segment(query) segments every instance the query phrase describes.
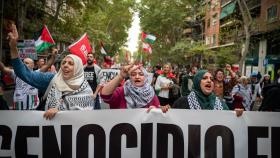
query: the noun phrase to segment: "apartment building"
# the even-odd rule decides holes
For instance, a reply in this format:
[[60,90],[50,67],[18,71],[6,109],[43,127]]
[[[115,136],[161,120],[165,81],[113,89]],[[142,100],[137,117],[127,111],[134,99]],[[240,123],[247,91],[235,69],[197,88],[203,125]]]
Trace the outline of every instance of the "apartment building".
[[220,9],[220,0],[208,0],[210,1],[206,1],[205,6],[206,6],[205,11],[206,9],[205,20],[205,44],[210,47],[214,47],[219,46],[219,39],[218,41],[220,29],[220,22],[219,20],[221,7]]
[[[280,45],[280,1],[278,0],[239,0],[246,3],[246,7],[250,13],[252,20],[250,31],[251,38],[250,39],[249,54],[248,52],[247,57],[245,63],[245,74],[250,75],[254,71],[259,71],[263,74],[268,73],[274,78],[277,71],[280,67]],[[245,37],[243,25],[243,20],[239,6],[238,0],[207,0],[206,3],[207,10],[205,18],[205,42],[209,47],[214,49],[239,44]],[[218,22],[216,21],[216,17],[218,17]],[[240,55],[239,53],[234,55]]]

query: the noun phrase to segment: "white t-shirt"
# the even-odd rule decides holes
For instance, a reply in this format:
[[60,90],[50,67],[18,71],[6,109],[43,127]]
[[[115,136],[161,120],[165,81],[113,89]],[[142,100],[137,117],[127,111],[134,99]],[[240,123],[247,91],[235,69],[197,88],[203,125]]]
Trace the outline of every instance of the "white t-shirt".
[[165,89],[167,90],[160,89],[163,87],[165,87],[169,85],[170,84],[174,84],[173,81],[161,75],[159,76],[158,77],[155,84],[155,90],[158,91],[159,91],[158,96],[164,98],[169,98],[169,90]]

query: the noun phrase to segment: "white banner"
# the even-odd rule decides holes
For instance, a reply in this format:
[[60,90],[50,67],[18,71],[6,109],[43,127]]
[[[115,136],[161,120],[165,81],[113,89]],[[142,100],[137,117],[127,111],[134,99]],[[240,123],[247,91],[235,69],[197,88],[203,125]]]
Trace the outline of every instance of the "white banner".
[[100,83],[103,84],[107,83],[108,82],[118,75],[120,72],[120,70],[116,69],[101,69],[101,71],[99,73]]
[[153,109],[150,113],[146,113],[146,109],[125,110],[121,110],[70,111],[59,112],[53,120],[45,120],[43,117],[43,112],[33,111],[0,111],[0,157],[16,157],[51,158],[55,157],[72,158],[178,158],[194,157],[211,158],[251,158],[255,157],[280,158],[280,113],[270,112],[246,112],[238,119],[233,111],[197,111],[173,109],[164,114],[158,109]]

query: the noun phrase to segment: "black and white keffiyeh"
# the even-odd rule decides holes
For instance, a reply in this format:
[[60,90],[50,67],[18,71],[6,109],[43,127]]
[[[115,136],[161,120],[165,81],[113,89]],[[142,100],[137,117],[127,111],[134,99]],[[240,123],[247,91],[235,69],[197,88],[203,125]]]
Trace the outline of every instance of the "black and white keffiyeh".
[[141,87],[137,87],[133,85],[130,79],[126,81],[124,85],[124,89],[125,99],[127,104],[127,108],[139,108],[143,107],[147,105],[151,102],[154,97],[155,93],[153,88],[148,82],[147,75],[148,77],[148,75],[145,69],[142,68],[141,70],[144,74],[145,78],[144,85]]
[[93,97],[93,93],[91,88],[86,80],[85,81],[84,74],[84,70],[83,66],[82,61],[78,56],[72,54],[68,54],[63,60],[64,60],[69,57],[73,59],[74,64],[73,75],[70,79],[66,80],[63,77],[63,73],[61,68],[59,71],[52,80],[49,85],[45,93],[44,98],[46,98],[46,108],[57,108],[60,110],[93,110],[95,101]]
[[86,80],[84,80],[84,81],[80,87],[80,88],[72,92],[60,92],[54,83],[50,90],[47,97],[46,106],[48,109],[51,108],[57,108],[60,110],[93,110],[94,108],[95,101],[93,97],[91,88]]
[[[189,105],[190,109],[199,110],[201,110],[202,109],[199,103],[195,93],[193,90],[187,97],[187,98]],[[213,110],[223,110],[223,108],[222,103],[218,97],[216,97],[215,100],[215,104]]]

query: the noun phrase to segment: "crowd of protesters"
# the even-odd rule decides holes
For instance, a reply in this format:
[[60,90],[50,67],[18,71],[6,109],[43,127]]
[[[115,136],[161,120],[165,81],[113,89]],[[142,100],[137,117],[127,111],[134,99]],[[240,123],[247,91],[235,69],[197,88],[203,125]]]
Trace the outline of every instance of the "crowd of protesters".
[[[250,111],[254,110],[269,111],[280,111],[279,97],[280,89],[280,70],[275,81],[270,81],[270,75],[266,74],[262,76],[260,73],[252,73],[250,77],[241,76],[234,72],[229,64],[225,64],[225,68],[219,68],[211,71],[194,66],[188,69],[184,68],[179,68],[173,69],[170,63],[155,66],[154,69],[145,68],[142,64],[129,64],[119,67],[120,73],[109,81],[103,82],[100,76],[101,70],[111,68],[111,64],[103,64],[101,69],[95,62],[94,55],[90,53],[87,57],[87,63],[84,67],[81,60],[78,56],[70,54],[65,57],[61,62],[60,68],[56,69],[53,64],[57,53],[57,49],[52,48],[52,54],[46,64],[44,59],[39,59],[37,63],[38,70],[33,71],[35,65],[33,59],[27,58],[22,60],[18,57],[17,44],[18,33],[14,25],[13,30],[9,35],[9,42],[11,53],[11,60],[12,68],[6,66],[0,61],[1,76],[9,75],[13,79],[15,84],[14,94],[12,105],[7,102],[3,96],[2,84],[0,84],[0,109],[5,110],[11,109],[16,110],[41,110],[46,111],[44,115],[45,119],[52,119],[60,110],[84,110],[103,109],[100,105],[101,102],[107,103],[109,108],[115,109],[140,108],[148,108],[148,111],[153,108],[161,108],[163,112],[167,112],[171,108],[185,109],[228,110],[236,110],[237,116],[241,115],[243,110]],[[152,79],[148,75],[152,74]]]

